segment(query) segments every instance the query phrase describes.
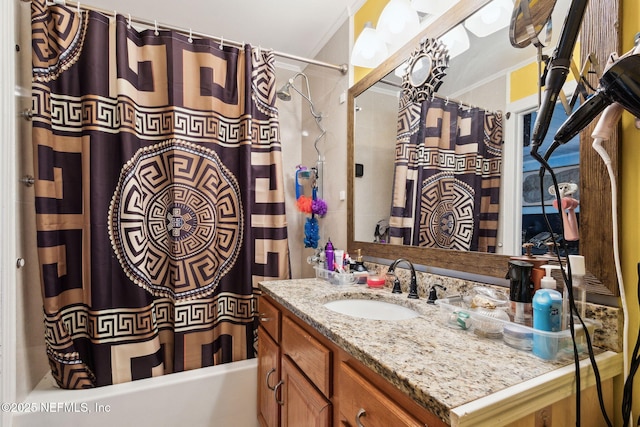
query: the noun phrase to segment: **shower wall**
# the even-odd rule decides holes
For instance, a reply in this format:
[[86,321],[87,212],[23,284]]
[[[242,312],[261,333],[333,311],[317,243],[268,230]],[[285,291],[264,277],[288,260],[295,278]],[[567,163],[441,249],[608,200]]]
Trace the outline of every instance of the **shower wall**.
[[[17,183],[17,227],[18,231],[16,245],[18,255],[25,260],[25,266],[17,270],[16,291],[16,402],[22,401],[49,369],[45,351],[42,303],[38,265],[36,241],[34,200],[34,187]],[[31,48],[30,3],[14,0],[17,14],[16,28],[18,44],[20,48],[16,55],[17,106],[18,112],[31,108]],[[34,176],[32,144],[31,140],[31,122],[19,116],[16,123],[17,177]]]
[[[327,202],[328,212],[324,218],[319,219],[320,229],[320,242],[322,246],[330,237],[336,249],[346,249],[347,223],[347,107],[346,96],[349,85],[349,77],[336,71],[310,64],[304,71],[310,79],[310,88],[316,110],[323,113],[322,124],[327,132],[323,142],[319,142],[318,147],[324,157],[324,173],[322,179],[322,198]],[[336,64],[347,64],[349,59],[349,23],[345,22],[320,51],[315,59]],[[312,116],[303,107],[302,124],[303,129],[308,131],[309,135],[302,138],[302,163],[307,166],[316,164],[317,156],[313,143],[317,135],[317,127]],[[314,250],[308,248],[301,251],[301,277],[313,277],[315,273],[312,267],[306,262],[306,258],[313,254]],[[302,241],[303,233],[292,235],[291,230],[288,238]]]

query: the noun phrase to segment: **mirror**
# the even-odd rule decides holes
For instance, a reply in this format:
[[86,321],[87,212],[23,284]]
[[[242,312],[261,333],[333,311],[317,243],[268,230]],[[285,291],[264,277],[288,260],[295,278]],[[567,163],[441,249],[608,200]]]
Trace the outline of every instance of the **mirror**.
[[[386,129],[370,129],[371,133],[392,132],[391,146],[378,146],[368,149],[368,155],[386,149],[387,164],[375,163],[364,169],[364,173],[376,175],[376,183],[360,189],[355,177],[356,161],[357,121],[362,120],[356,111],[364,108],[360,103],[365,97],[376,96],[375,103],[384,105],[384,109],[397,111],[397,99],[393,101],[393,93],[398,90],[393,71],[402,65],[424,38],[438,38],[488,3],[488,0],[470,0],[458,3],[382,64],[350,88],[348,100],[348,167],[349,187],[348,210],[348,251],[362,250],[363,254],[375,258],[394,259],[400,256],[425,266],[476,274],[503,279],[509,255],[516,255],[517,248],[508,247],[512,252],[497,254],[392,245],[373,242],[373,231],[369,228],[364,235],[357,231],[359,226],[355,219],[358,210],[364,206],[368,213],[381,219],[388,215],[388,208],[391,195],[391,182],[385,182],[384,174],[393,176],[393,165],[388,156],[393,156],[397,118],[377,120],[375,125]],[[611,223],[610,193],[606,169],[597,155],[591,148],[591,138],[592,124],[579,136],[587,142],[580,144],[580,170],[587,172],[581,174],[580,189],[580,251],[585,256],[589,270],[588,276],[589,292],[606,295],[618,295],[612,252],[603,242],[612,242],[612,231],[601,225]],[[619,0],[591,0],[582,25],[580,40],[581,58],[594,54],[600,64],[604,64],[610,52],[619,52],[618,38],[615,34],[605,37],[593,28],[617,28]],[[442,87],[437,94],[456,94],[455,88],[444,91],[446,85],[459,83],[457,78],[451,78],[457,57],[450,62]],[[494,50],[471,53],[496,63],[502,60]],[[609,150],[615,170],[617,170],[617,135],[613,135]],[[535,57],[537,51],[532,47],[524,49],[511,48],[515,55],[528,54],[528,61]],[[368,89],[387,85],[387,103],[379,93],[371,95]],[[504,118],[506,133],[510,127],[518,126],[516,113],[511,113],[509,119]],[[505,143],[504,163],[513,162],[516,154],[508,150]],[[555,36],[560,34],[563,16],[558,20],[554,16]],[[597,87],[597,76],[591,76],[590,84]],[[514,222],[512,211],[506,221],[502,215],[501,221]],[[513,195],[502,193],[501,203]],[[466,73],[467,78],[473,79],[473,73]],[[556,45],[553,40],[548,47],[552,49]],[[382,214],[374,209],[384,209]],[[482,106],[486,108],[495,108],[490,105]],[[386,200],[383,204],[375,200]],[[498,240],[506,240],[504,235]]]
[[422,55],[412,64],[409,70],[408,76],[409,82],[413,87],[419,87],[425,84],[432,71],[432,61],[430,57],[425,55]]

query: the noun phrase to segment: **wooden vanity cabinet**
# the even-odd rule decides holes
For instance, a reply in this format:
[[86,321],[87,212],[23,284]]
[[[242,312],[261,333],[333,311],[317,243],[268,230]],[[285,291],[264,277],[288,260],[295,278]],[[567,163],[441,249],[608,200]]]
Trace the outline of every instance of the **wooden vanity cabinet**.
[[[258,418],[262,427],[285,426],[295,427],[312,426],[319,427],[342,426],[381,426],[390,427],[414,426],[445,427],[444,423],[398,390],[392,385],[331,342],[310,326],[267,296],[262,295],[259,300],[260,324],[258,332]],[[277,326],[272,323],[273,319],[278,319]],[[277,339],[273,337],[278,333],[282,334]]]
[[[263,427],[288,426],[348,427],[373,426],[396,427],[408,426],[446,427],[445,422],[419,404],[397,386],[336,345],[315,328],[299,318],[268,295],[262,295],[259,299],[260,325],[258,329],[258,402],[259,422]],[[448,415],[451,425],[457,427],[523,427],[546,426],[563,427],[575,424],[575,387],[574,366],[568,365],[500,391],[450,409]],[[605,424],[600,411],[591,365],[586,361],[581,369],[581,426],[595,427]],[[602,381],[604,404],[609,416],[613,416],[613,381],[622,371],[622,355],[606,351],[598,363]]]
[[325,347],[292,320],[290,316],[283,316],[282,310],[265,297],[260,297],[258,307],[260,318],[258,331],[258,420],[262,427],[292,426],[290,427],[306,426],[327,427],[331,426],[332,406],[330,399],[331,387],[331,350]]

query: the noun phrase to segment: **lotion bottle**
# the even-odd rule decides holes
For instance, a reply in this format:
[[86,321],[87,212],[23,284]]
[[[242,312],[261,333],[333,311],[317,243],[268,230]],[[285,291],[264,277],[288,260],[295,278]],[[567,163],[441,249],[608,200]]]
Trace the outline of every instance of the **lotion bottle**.
[[[558,267],[551,265],[543,265],[542,268],[546,269],[546,274],[541,280],[541,289],[535,292],[532,302],[533,312],[533,326],[534,330],[549,332],[557,332],[561,330],[562,316],[562,307],[563,301],[562,294],[556,290],[556,281],[551,275],[551,270]],[[555,359],[558,351],[559,338],[549,334],[539,333],[533,332],[533,346],[532,350],[535,355],[546,360],[551,360]]]

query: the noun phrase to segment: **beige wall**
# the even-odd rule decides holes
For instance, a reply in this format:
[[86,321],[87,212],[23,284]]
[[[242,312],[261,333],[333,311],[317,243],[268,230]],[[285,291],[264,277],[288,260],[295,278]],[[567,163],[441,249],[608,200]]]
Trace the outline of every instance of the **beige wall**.
[[[376,224],[383,219],[388,220],[390,215],[390,204],[392,196],[392,185],[394,173],[395,148],[398,111],[398,98],[397,91],[388,91],[374,87],[359,95],[356,100],[354,154],[355,162],[363,165],[364,175],[354,180],[354,233],[356,241],[373,242]],[[378,159],[388,159],[383,165]],[[380,203],[381,200],[388,203]]]
[[[326,130],[326,137],[317,144],[324,159],[324,177],[322,177],[322,198],[328,203],[328,214],[319,220],[320,228],[320,241],[323,246],[329,237],[337,249],[346,249],[347,221],[347,168],[346,157],[347,111],[346,94],[349,85],[348,76],[336,71],[310,64],[304,71],[310,79],[310,89],[316,112],[322,112],[323,116],[321,123]],[[334,35],[318,54],[316,59],[335,64],[343,64],[348,62],[349,52],[349,26],[346,22]],[[302,164],[309,167],[316,163],[318,156],[312,144],[319,132],[314,119],[309,115],[308,104],[302,107],[302,127],[310,134],[302,139]],[[303,248],[301,252],[301,275],[296,277],[313,277],[315,273],[310,265],[306,262],[306,258],[315,252],[309,248]],[[289,238],[290,247],[303,240],[303,230],[295,235],[290,228]],[[341,200],[341,192],[344,192],[345,198]],[[340,101],[343,96],[346,102]],[[306,222],[306,216],[301,220]],[[281,126],[285,125],[281,120]]]

